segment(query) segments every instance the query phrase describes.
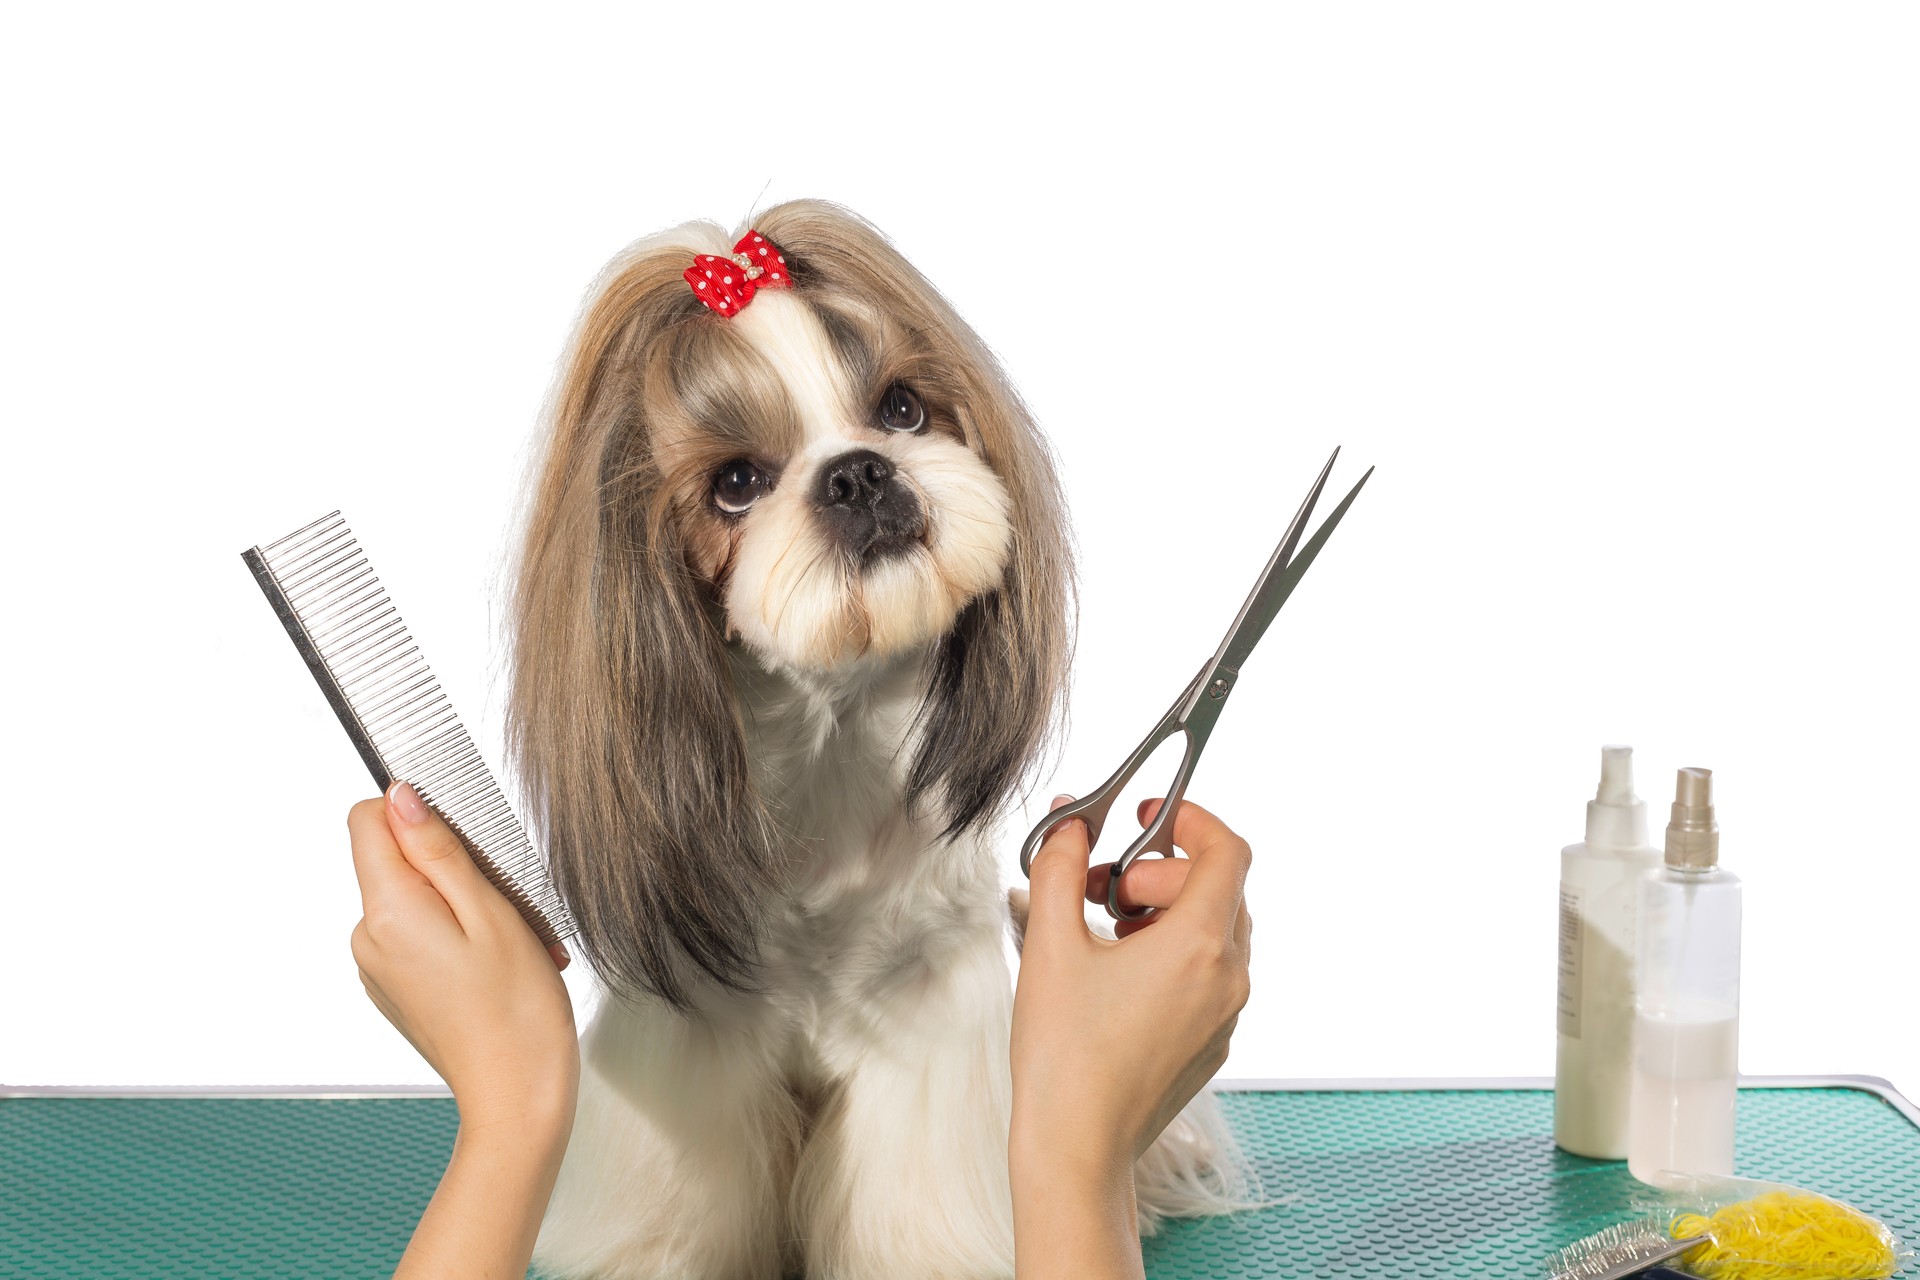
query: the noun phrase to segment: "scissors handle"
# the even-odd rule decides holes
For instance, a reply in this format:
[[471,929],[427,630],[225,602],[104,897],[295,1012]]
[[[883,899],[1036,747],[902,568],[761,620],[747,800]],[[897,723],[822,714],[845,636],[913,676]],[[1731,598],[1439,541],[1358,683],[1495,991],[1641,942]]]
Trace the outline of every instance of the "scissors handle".
[[1151,852],[1163,857],[1174,857],[1173,831],[1176,816],[1200,754],[1202,743],[1189,727],[1183,726],[1187,743],[1174,779],[1157,811],[1145,829],[1112,865],[1109,876],[1106,907],[1110,917],[1116,920],[1143,920],[1155,914],[1158,908],[1146,905],[1131,913],[1122,907],[1119,900],[1120,882],[1127,869],[1144,853]]
[[[1087,823],[1089,847],[1096,844],[1111,806],[1134,775],[1159,746],[1175,734],[1185,735],[1186,744],[1173,780],[1155,817],[1114,863],[1109,879],[1107,911],[1115,920],[1142,920],[1154,914],[1153,906],[1127,913],[1119,904],[1118,887],[1121,876],[1143,853],[1152,852],[1164,857],[1174,855],[1172,833],[1177,810],[1232,681],[1223,681],[1211,662],[1203,668],[1150,733],[1108,779],[1090,793],[1046,814],[1029,833],[1021,848],[1021,871],[1031,878],[1031,864],[1049,831],[1063,820],[1078,817]],[[1221,691],[1192,705],[1192,696],[1204,684]]]

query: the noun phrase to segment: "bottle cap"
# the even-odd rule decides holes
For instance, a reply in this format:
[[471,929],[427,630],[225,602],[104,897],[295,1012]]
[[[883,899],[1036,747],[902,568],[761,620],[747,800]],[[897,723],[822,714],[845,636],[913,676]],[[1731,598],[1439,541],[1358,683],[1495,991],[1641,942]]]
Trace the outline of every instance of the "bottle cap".
[[1670,822],[1666,829],[1665,862],[1670,867],[1701,870],[1717,866],[1719,833],[1712,801],[1711,769],[1689,767],[1678,770],[1675,801],[1672,806]]
[[1644,848],[1648,843],[1648,821],[1645,803],[1634,793],[1631,746],[1609,745],[1602,748],[1602,771],[1597,796],[1587,805],[1586,843],[1593,848],[1618,849]]

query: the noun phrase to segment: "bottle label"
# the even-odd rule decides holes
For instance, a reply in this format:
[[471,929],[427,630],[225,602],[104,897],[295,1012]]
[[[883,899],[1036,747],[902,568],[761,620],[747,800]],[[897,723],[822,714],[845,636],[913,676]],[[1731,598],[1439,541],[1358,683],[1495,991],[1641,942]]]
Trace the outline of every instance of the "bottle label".
[[1559,1034],[1577,1040],[1581,1033],[1583,924],[1581,917],[1579,891],[1562,885],[1559,897],[1559,935],[1557,1020]]

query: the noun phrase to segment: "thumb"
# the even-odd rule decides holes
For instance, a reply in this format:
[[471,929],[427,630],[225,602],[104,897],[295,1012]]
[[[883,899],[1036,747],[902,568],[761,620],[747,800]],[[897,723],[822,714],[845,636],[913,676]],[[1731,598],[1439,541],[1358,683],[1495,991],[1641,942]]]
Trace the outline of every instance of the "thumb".
[[389,825],[406,861],[438,890],[464,925],[470,913],[482,909],[488,893],[498,893],[486,879],[452,828],[424,802],[415,789],[406,781],[395,781],[386,795]]
[[[1031,863],[1029,916],[1026,942],[1030,948],[1036,939],[1068,937],[1075,931],[1086,937],[1091,937],[1086,928],[1083,907],[1090,854],[1087,826],[1078,818],[1066,820],[1046,837]],[[1053,809],[1071,801],[1071,796],[1055,797]]]

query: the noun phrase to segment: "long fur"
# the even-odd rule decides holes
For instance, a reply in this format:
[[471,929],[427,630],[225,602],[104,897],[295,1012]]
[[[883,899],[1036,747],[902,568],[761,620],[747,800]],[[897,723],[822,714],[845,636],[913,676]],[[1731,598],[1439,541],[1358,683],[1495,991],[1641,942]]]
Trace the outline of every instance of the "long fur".
[[[680,275],[696,256],[724,259],[738,235],[691,223],[633,245],[597,282],[572,342],[540,443],[512,591],[509,750],[590,963],[610,995],[584,1039],[580,1113],[536,1258],[565,1276],[1008,1276],[1012,1269],[1006,1154],[1011,987],[1002,949],[1009,921],[991,831],[1057,724],[1071,647],[1073,575],[1059,483],[1047,447],[989,349],[878,231],[837,205],[804,200],[771,208],[753,226],[784,254],[794,288],[764,289],[734,318],[707,313]],[[1246,1203],[1243,1169],[1216,1112],[1203,1099],[1138,1165],[1142,1230],[1166,1215],[1218,1212]],[[855,449],[890,473],[901,503],[926,514],[919,537],[876,558],[836,542],[821,514],[826,476]],[[714,477],[738,459],[760,466],[768,486],[744,513],[715,506]],[[893,386],[909,386],[927,410],[924,430],[894,434],[876,423],[875,406]]]

